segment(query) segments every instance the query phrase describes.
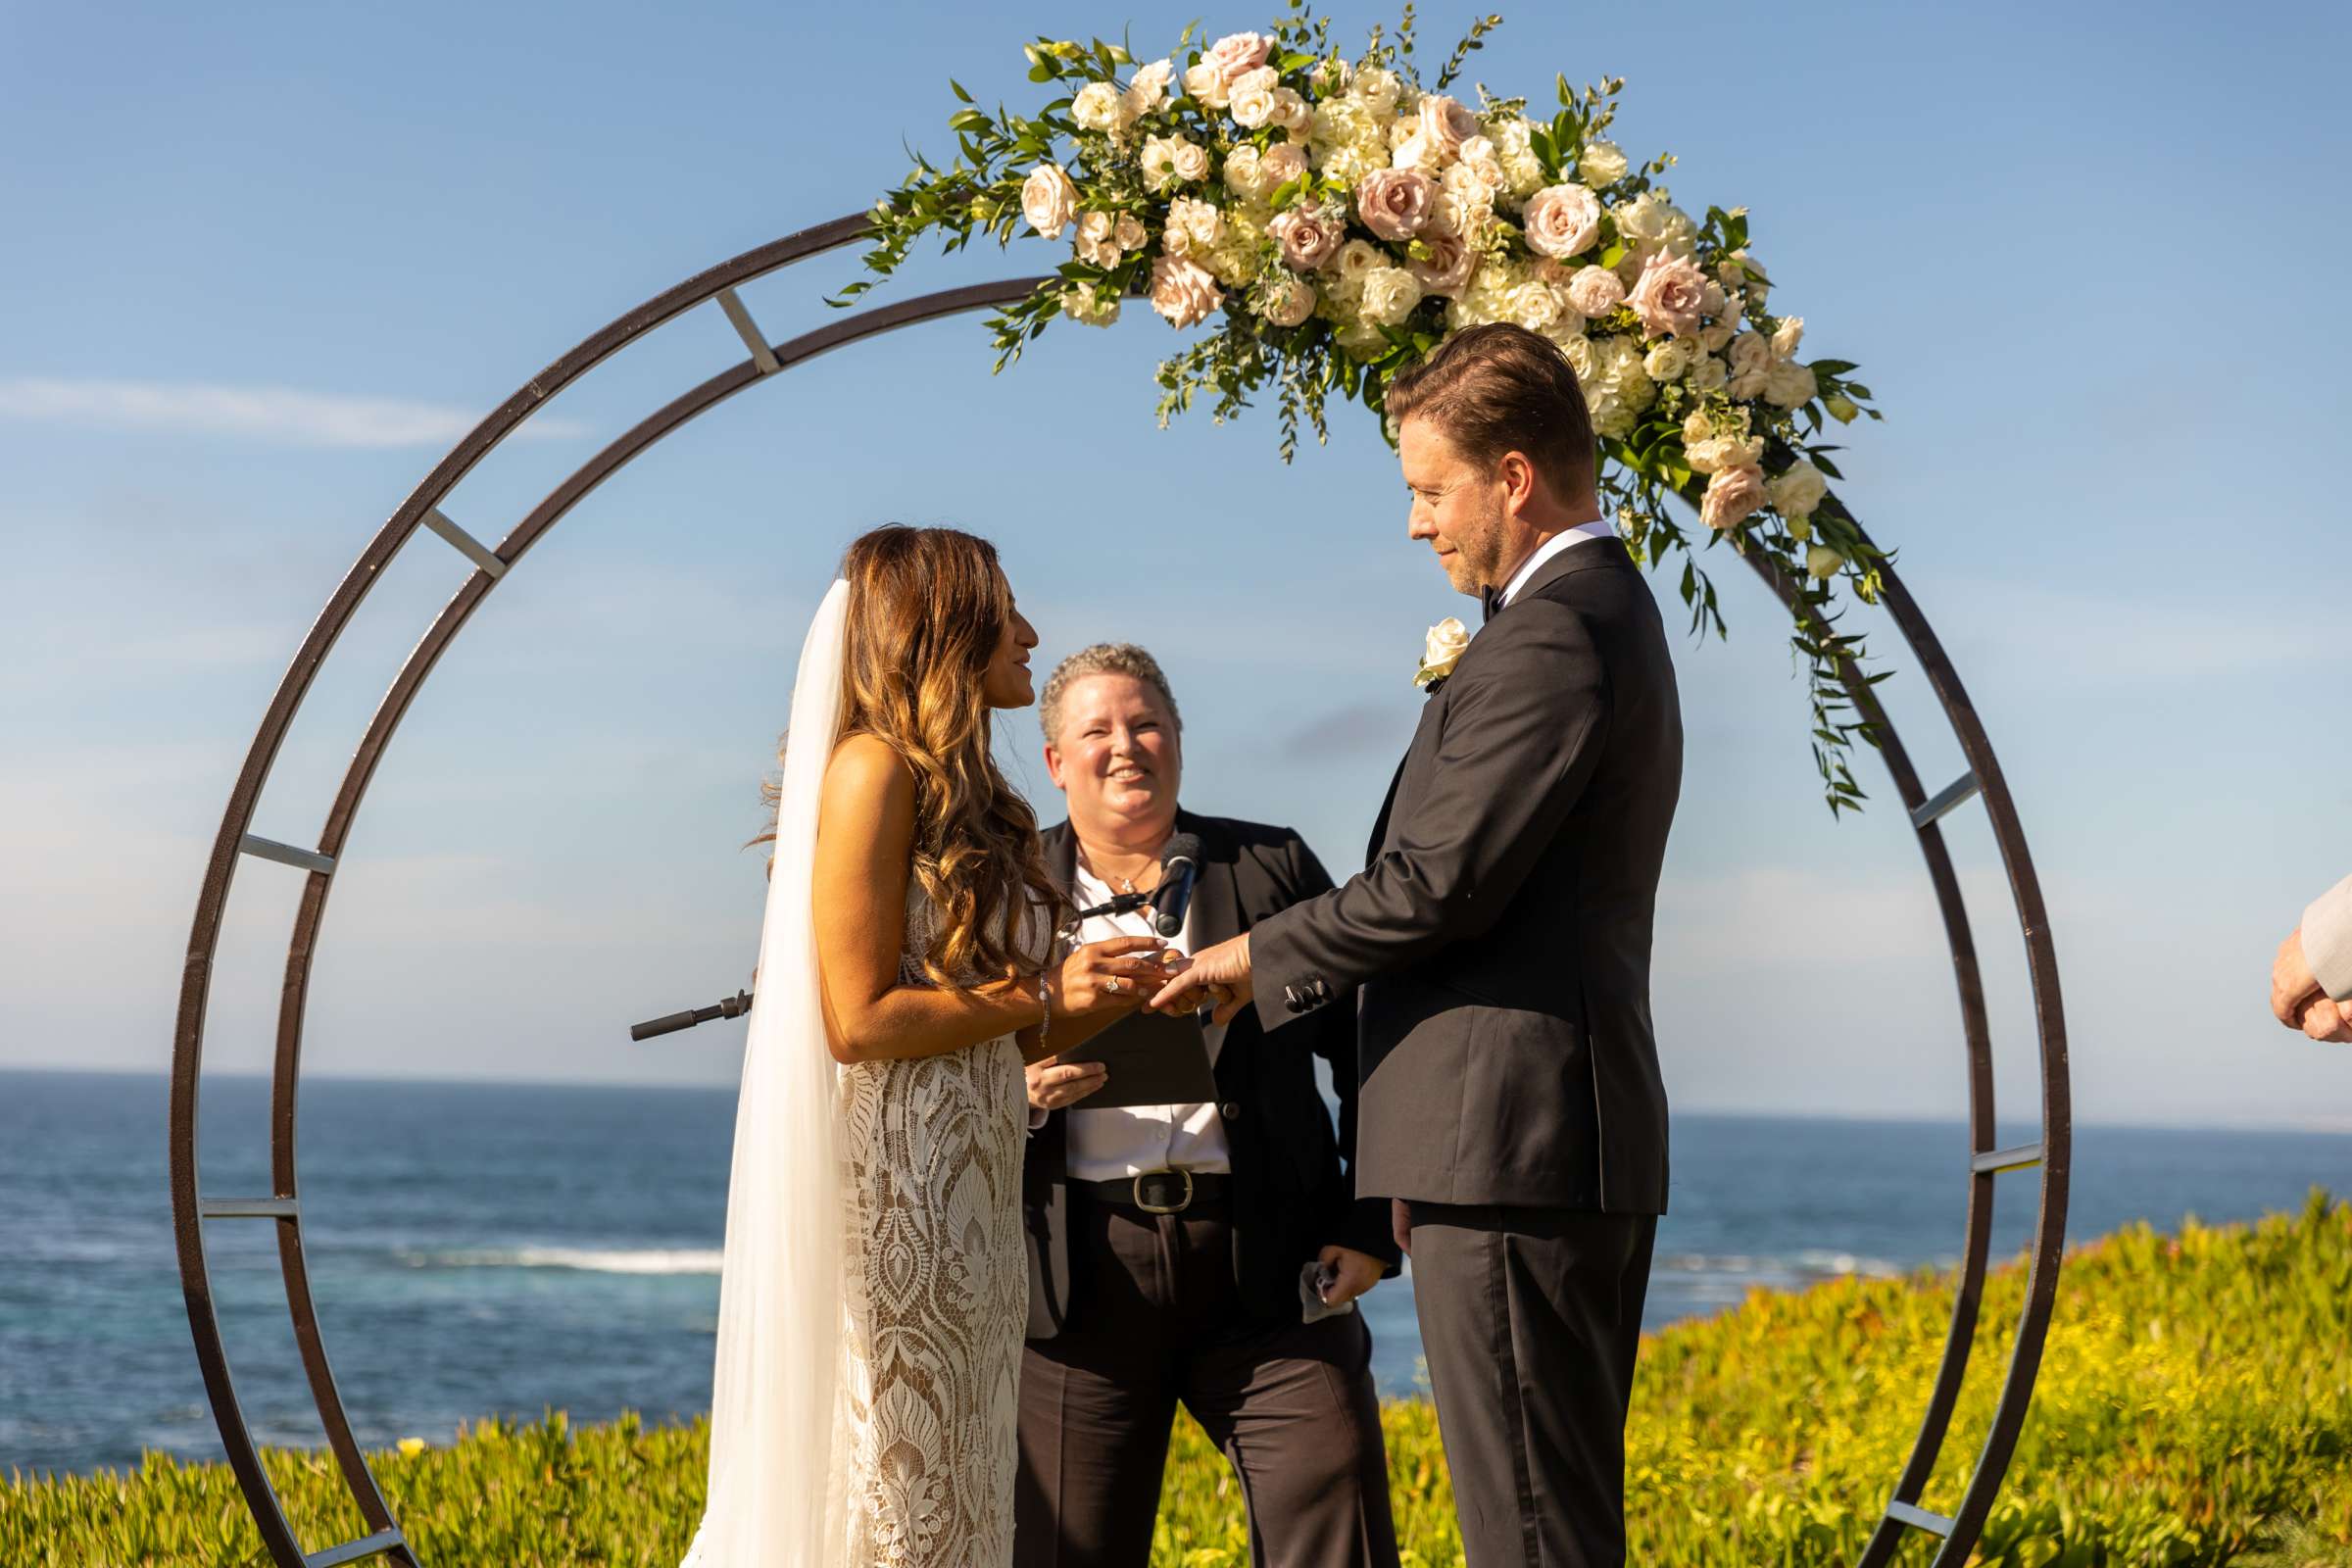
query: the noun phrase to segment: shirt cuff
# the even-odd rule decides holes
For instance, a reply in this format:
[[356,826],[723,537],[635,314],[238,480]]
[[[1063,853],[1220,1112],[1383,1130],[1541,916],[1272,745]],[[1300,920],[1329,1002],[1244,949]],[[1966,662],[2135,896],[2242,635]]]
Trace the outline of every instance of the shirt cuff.
[[1043,1128],[1050,1114],[1049,1110],[1032,1104],[1029,1108],[1028,1129],[1032,1133]]
[[2329,999],[2340,1003],[2352,999],[2352,877],[2348,877],[2309,906],[2303,915],[2300,932],[2305,958],[2320,986]]

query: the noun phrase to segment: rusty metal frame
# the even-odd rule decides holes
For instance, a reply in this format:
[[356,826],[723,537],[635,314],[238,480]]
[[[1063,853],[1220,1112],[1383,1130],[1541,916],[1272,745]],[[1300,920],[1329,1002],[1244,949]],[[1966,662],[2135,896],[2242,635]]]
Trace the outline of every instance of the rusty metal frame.
[[[419,1565],[355,1440],[327,1354],[308,1278],[296,1152],[302,1035],[311,970],[336,866],[369,782],[416,694],[455,636],[525,552],[607,478],[675,429],[753,384],[824,353],[908,324],[1021,300],[1044,279],[1031,277],[965,286],[858,312],[779,344],[767,344],[736,291],[742,284],[865,237],[862,212],[785,236],[690,278],[624,315],[547,367],[456,444],[369,542],[312,626],[265,713],[231,792],[203,878],[186,956],[174,1038],[168,1146],[175,1243],[197,1358],[228,1460],[278,1568],[327,1568],[379,1555],[410,1568]],[[2071,1130],[2065,1043],[2054,950],[2023,831],[1987,739],[1925,617],[1889,568],[1885,602],[1956,730],[1976,787],[1929,800],[1872,691],[1850,667],[1844,672],[1858,707],[1878,727],[1885,756],[1916,827],[1952,945],[1969,1068],[1971,1144],[1965,1254],[1948,1343],[1913,1453],[1860,1560],[1861,1568],[1885,1563],[1905,1527],[1943,1536],[1936,1564],[1964,1562],[1999,1486],[2026,1410],[2051,1310],[2063,1236]],[[270,1122],[271,1193],[256,1199],[208,1199],[199,1186],[197,1121],[206,1012],[224,910],[241,858],[286,863],[306,876],[288,946],[275,1043]],[[239,1403],[215,1306],[206,1249],[206,1220],[271,1220],[294,1335],[332,1453],[369,1534],[351,1542],[306,1553],[270,1484]],[[490,550],[440,510],[452,489],[547,401],[625,345],[704,303],[714,303],[748,349],[747,359],[681,394],[593,455]],[[474,567],[402,664],[355,751],[313,848],[255,834],[254,815],[274,760],[316,675],[385,566],[421,527],[438,535]],[[1995,1151],[1989,1030],[1966,909],[1936,817],[1971,793],[1982,793],[2010,877],[2032,965],[2040,1048],[2044,1137],[2037,1150]],[[1921,1511],[1917,1499],[1941,1446],[1974,1340],[1988,1249],[1993,1176],[2034,1162],[2041,1168],[2040,1204],[2026,1301],[2000,1401],[1958,1511],[1949,1520]],[[1802,601],[1759,552],[1747,557],[1795,613]]]

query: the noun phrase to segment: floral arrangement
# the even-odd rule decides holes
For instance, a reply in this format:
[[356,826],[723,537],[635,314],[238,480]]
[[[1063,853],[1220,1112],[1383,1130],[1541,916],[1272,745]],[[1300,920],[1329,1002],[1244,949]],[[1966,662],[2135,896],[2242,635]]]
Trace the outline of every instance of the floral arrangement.
[[1868,603],[1879,591],[1878,553],[1827,492],[1836,468],[1823,422],[1880,416],[1847,361],[1799,359],[1805,320],[1770,311],[1771,280],[1749,248],[1746,211],[1712,207],[1694,220],[1659,181],[1672,156],[1636,164],[1608,135],[1623,78],[1573,91],[1561,75],[1550,119],[1478,86],[1474,105],[1449,87],[1502,19],[1480,18],[1428,83],[1414,63],[1413,11],[1350,61],[1300,0],[1270,29],[1203,40],[1189,26],[1168,56],[1138,65],[1123,44],[1039,40],[1025,48],[1032,81],[1064,91],[1029,115],[983,109],[955,81],[960,158],[945,169],[925,160],[874,208],[870,271],[835,300],[843,305],[896,270],[919,237],[937,231],[951,251],[986,235],[1004,245],[1029,232],[1072,247],[1053,279],[992,319],[1001,369],[1055,318],[1106,326],[1137,297],[1177,329],[1213,328],[1158,368],[1161,423],[1210,390],[1219,422],[1275,387],[1286,462],[1304,423],[1322,440],[1332,392],[1382,415],[1389,381],[1460,328],[1509,320],[1553,340],[1575,368],[1602,445],[1601,490],[1627,547],[1652,567],[1677,555],[1693,629],[1726,630],[1714,592],[1667,497],[1693,503],[1704,542],[1771,553],[1804,599],[1796,645],[1810,662],[1814,750],[1833,812],[1862,801],[1845,759],[1853,736],[1874,739],[1846,697],[1838,665],[1861,657],[1860,639],[1836,633],[1839,585]]

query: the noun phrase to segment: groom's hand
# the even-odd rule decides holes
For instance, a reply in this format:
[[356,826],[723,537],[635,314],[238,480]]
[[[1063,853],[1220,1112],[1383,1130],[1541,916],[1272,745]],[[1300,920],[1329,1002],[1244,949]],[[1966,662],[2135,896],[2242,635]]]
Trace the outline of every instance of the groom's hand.
[[1186,968],[1163,986],[1148,1004],[1151,1010],[1178,1014],[1196,1011],[1204,1006],[1213,1007],[1213,1021],[1219,1025],[1227,1023],[1251,1002],[1253,994],[1248,932],[1194,954]]

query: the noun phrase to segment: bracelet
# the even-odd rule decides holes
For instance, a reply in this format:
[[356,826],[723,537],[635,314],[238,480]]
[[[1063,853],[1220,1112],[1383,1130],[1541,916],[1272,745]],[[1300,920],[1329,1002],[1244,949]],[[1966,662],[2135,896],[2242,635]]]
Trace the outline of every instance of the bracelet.
[[1040,1047],[1044,1046],[1050,1032],[1053,1002],[1053,987],[1049,971],[1041,970],[1038,978],[1041,1003],[1041,1021],[1038,1039]]

